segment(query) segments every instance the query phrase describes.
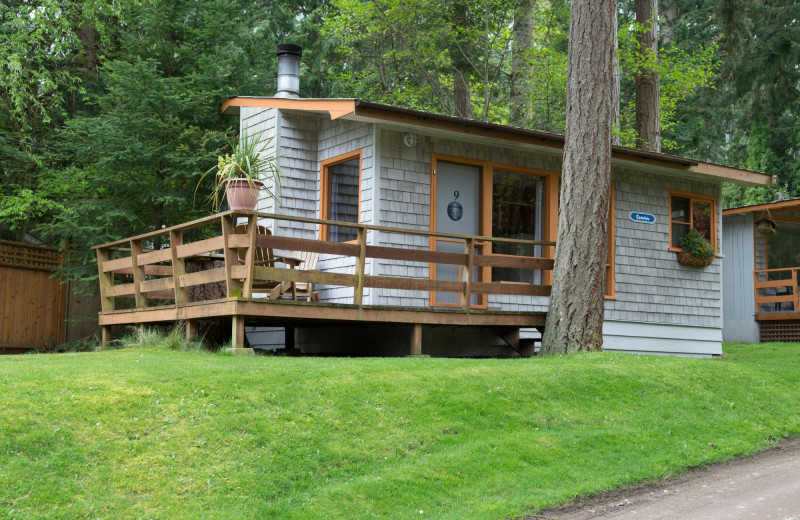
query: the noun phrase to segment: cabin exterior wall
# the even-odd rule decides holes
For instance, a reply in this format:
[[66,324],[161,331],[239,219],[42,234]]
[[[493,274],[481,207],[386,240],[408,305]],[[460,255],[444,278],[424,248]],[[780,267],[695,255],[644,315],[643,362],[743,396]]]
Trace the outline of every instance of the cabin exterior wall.
[[[604,349],[644,352],[710,355],[721,354],[722,304],[722,268],[720,259],[704,269],[681,266],[669,248],[670,190],[715,197],[717,236],[722,237],[721,184],[633,169],[615,162],[611,172],[615,185],[615,258],[616,296],[605,303]],[[562,170],[559,154],[534,153],[514,147],[419,134],[414,148],[403,145],[403,132],[389,127],[280,110],[241,108],[242,131],[261,131],[264,138],[273,137],[285,183],[281,205],[264,197],[260,203],[259,210],[306,217],[320,217],[320,172],[322,162],[360,149],[362,153],[360,222],[383,226],[429,231],[431,224],[431,162],[433,154],[555,172]],[[365,291],[364,304],[419,307],[429,306],[429,293],[373,289]],[[489,310],[543,312],[549,304],[546,297],[491,295],[488,302]],[[423,263],[376,260],[367,268],[371,275],[428,278],[429,266]],[[411,248],[428,249],[427,239],[383,231],[370,233],[367,243]],[[353,259],[323,255],[317,268],[328,271],[353,272]],[[352,303],[352,289],[319,286],[321,301]],[[272,232],[304,238],[319,238],[317,225],[272,230]],[[634,211],[654,214],[655,224],[634,223],[629,216]]]

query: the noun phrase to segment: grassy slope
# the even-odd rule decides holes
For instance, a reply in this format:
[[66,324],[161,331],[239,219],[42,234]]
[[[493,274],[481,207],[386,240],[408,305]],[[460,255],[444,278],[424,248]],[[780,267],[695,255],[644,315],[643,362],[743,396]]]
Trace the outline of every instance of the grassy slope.
[[551,359],[509,360],[379,359],[240,357],[158,349],[132,349],[83,354],[0,357],[0,515],[15,518],[406,518],[503,518],[520,515],[570,498],[763,448],[779,438],[800,433],[800,345],[728,346],[728,359],[696,360],[601,353]]

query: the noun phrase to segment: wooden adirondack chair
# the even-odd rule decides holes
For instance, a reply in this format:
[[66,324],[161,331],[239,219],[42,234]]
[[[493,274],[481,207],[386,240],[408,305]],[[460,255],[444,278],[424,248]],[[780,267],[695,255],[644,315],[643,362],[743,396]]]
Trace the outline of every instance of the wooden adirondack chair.
[[[286,290],[290,289],[290,283],[286,282],[258,279],[253,279],[253,292],[266,293],[269,299],[278,299]],[[256,246],[255,251],[254,265],[259,266],[274,267],[276,263],[280,261],[281,257],[275,257],[272,248],[267,248]],[[247,248],[237,248],[238,259],[240,264],[244,264]],[[257,226],[257,235],[271,235],[271,231],[267,228],[263,226]],[[247,233],[247,226],[243,224],[235,226],[234,233],[241,234]]]
[[[302,261],[297,268],[303,270],[315,270],[320,254],[317,252],[296,251],[289,255]],[[319,302],[319,293],[314,291],[312,283],[299,282],[295,284],[295,297],[305,297],[307,301],[312,302],[310,301]]]

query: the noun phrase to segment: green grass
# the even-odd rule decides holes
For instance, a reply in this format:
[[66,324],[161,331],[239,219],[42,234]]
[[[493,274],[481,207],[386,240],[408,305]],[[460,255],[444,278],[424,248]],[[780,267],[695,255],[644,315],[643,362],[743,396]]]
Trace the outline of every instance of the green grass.
[[148,347],[76,354],[0,357],[0,518],[374,518],[499,519],[523,515],[583,495],[647,479],[669,475],[686,468],[751,452],[800,433],[800,345],[769,344],[760,346],[727,346],[725,359],[700,360],[599,353],[560,358],[519,360],[379,359],[248,357]]

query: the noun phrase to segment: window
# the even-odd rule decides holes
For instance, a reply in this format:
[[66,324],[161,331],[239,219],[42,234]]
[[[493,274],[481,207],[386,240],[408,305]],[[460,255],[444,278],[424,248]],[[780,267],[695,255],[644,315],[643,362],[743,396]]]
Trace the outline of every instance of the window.
[[716,222],[715,199],[694,194],[670,192],[670,248],[675,249],[681,249],[680,240],[691,229],[695,229],[712,244],[716,246]]
[[[321,218],[324,219],[355,223],[359,223],[360,191],[361,150],[323,162],[321,178]],[[357,240],[357,228],[337,226],[321,226],[320,238],[327,241],[342,242]]]
[[[496,237],[532,240],[542,240],[543,226],[543,201],[544,177],[501,170],[493,170],[492,175],[492,236]],[[491,278],[495,281],[524,282],[534,284],[541,284],[541,271],[494,267]],[[494,254],[542,257],[542,246],[507,244],[498,242],[493,244],[492,250]]]

